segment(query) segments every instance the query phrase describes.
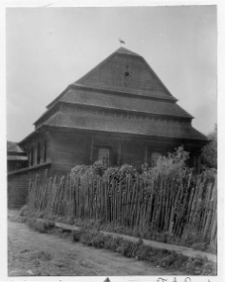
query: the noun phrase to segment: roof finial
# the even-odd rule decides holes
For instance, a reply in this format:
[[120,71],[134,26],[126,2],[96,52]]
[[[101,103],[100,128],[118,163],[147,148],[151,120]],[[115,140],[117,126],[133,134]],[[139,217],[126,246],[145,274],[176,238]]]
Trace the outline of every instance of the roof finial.
[[123,41],[120,37],[119,40],[120,44],[121,42],[121,47],[124,43],[125,45],[125,41]]

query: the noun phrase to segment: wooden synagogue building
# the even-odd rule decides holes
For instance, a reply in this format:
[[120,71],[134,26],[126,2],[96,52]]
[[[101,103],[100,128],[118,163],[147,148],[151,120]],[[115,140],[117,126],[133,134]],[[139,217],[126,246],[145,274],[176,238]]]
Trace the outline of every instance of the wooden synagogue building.
[[65,174],[74,166],[80,164],[91,164],[100,159],[108,166],[118,166],[126,163],[132,164],[139,169],[144,162],[154,166],[158,157],[183,145],[185,150],[190,152],[190,165],[199,168],[201,148],[207,143],[207,138],[191,126],[193,117],[178,105],[177,100],[164,85],[142,56],[121,47],[76,82],[71,84],[56,98],[47,106],[47,110],[34,124],[36,129],[23,140],[17,144],[27,156],[27,166],[8,173],[9,186],[24,189],[28,184],[28,178],[34,177],[37,173],[42,174],[47,168],[49,177],[55,174]]

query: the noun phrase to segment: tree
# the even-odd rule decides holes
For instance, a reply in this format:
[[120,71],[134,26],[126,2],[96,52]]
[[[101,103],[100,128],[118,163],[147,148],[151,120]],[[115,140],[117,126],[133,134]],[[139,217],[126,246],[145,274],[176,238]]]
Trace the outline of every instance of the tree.
[[207,135],[209,141],[210,141],[207,145],[203,147],[201,156],[202,162],[203,165],[209,168],[217,168],[217,125],[215,125],[214,131]]

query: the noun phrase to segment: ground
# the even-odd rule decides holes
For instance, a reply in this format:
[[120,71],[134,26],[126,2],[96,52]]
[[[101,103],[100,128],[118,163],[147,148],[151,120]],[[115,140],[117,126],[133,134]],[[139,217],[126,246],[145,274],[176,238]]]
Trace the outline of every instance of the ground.
[[163,269],[160,267],[156,267],[147,262],[138,261],[134,259],[127,258],[117,253],[113,253],[109,251],[85,246],[80,243],[71,242],[68,238],[60,238],[53,234],[44,234],[33,231],[25,223],[8,222],[8,270],[9,276],[23,276],[28,275],[49,276],[76,276],[80,275],[85,276],[110,276],[117,275],[115,276],[146,275],[183,275],[178,271],[174,272]]

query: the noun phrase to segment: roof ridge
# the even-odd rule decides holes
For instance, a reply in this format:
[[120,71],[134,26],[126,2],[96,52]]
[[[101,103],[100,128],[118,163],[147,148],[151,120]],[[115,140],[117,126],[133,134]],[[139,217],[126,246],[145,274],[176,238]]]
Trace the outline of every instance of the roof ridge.
[[124,54],[137,56],[142,57],[142,56],[132,51],[131,51],[128,49],[124,47],[121,47],[117,49],[116,52],[116,53],[120,53]]

